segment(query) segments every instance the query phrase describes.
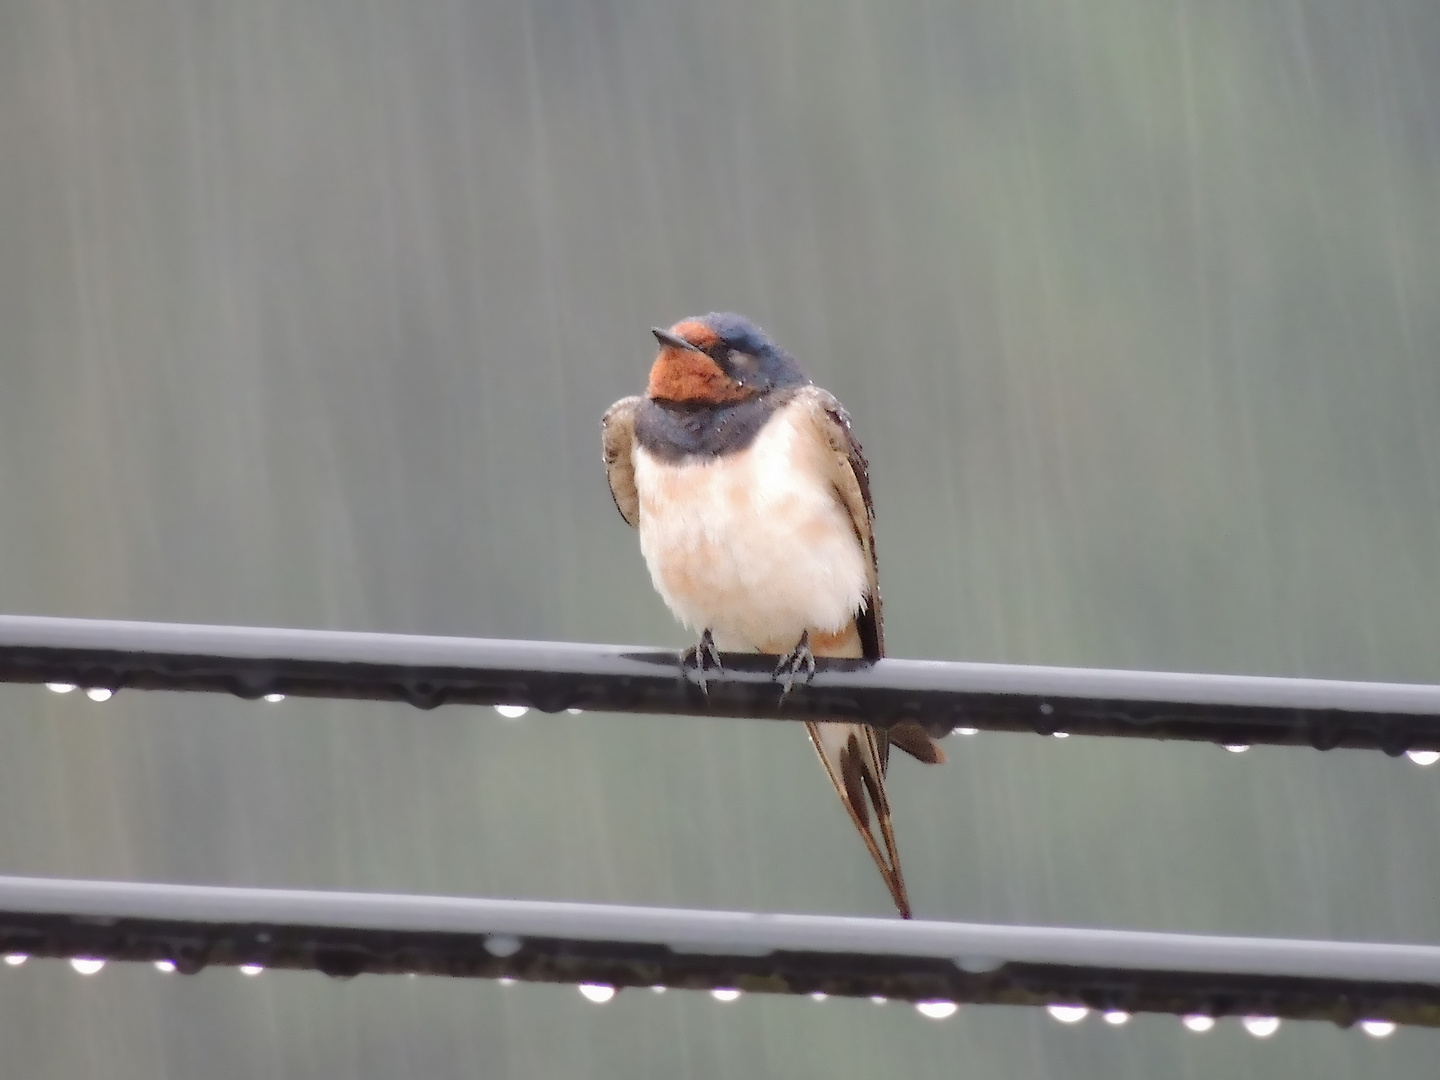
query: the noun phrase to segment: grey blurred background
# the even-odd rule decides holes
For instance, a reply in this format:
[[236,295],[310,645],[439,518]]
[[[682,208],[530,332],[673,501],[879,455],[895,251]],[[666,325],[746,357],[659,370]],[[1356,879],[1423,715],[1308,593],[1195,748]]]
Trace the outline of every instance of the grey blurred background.
[[[599,462],[598,414],[642,385],[653,347],[646,328],[718,307],[752,315],[848,404],[873,463],[888,638],[897,656],[1440,681],[1440,11],[1433,0],[1014,0],[1008,3],[533,0],[0,0],[0,611],[666,644],[685,642],[649,586],[634,536],[612,509]],[[490,711],[123,694],[107,705],[13,687],[0,690],[0,872],[887,914],[886,895],[799,732],[786,725],[601,716],[500,718]],[[1433,1069],[1437,1035],[1405,1030],[1387,1041],[1296,1023],[1262,1044],[1229,1022],[1200,1037],[1166,1017],[1064,1029],[1039,1012],[973,1008],[938,1024],[901,1005],[628,993],[599,1008],[568,988],[211,971],[189,980],[115,966],[91,978],[42,962],[0,971],[0,1038],[7,1077],[748,1077],[1417,1077]],[[1371,753],[1218,748],[984,735],[950,739],[948,767],[896,766],[892,788],[911,892],[921,917],[1440,941],[1440,774]]]

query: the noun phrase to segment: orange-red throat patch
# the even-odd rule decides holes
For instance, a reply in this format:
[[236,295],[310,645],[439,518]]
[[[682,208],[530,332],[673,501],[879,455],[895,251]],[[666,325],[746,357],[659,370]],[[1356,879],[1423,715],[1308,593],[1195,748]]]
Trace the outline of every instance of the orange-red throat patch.
[[[682,402],[724,403],[742,400],[750,395],[749,391],[733,380],[709,356],[699,352],[663,345],[650,371],[647,394],[652,399]],[[669,332],[702,348],[707,348],[719,341],[713,330],[702,322],[687,320],[674,325]]]

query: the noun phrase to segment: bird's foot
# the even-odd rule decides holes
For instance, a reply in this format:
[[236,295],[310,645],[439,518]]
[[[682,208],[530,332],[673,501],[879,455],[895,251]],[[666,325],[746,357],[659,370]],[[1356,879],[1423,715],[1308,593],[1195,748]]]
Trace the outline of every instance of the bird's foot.
[[708,695],[707,677],[706,673],[711,667],[717,672],[723,672],[724,668],[710,629],[706,628],[696,644],[685,649],[680,655],[682,674],[693,664],[702,694]]
[[[813,679],[816,669],[815,658],[810,646],[808,628],[802,634],[795,648],[776,665],[772,677],[781,680],[783,687],[781,698],[782,702],[798,680],[807,684]],[[802,680],[800,677],[802,670],[804,675]]]

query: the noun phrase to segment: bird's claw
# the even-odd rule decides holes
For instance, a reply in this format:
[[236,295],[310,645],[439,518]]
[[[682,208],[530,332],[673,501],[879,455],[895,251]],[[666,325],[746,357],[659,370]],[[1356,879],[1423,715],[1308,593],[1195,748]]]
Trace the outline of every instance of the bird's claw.
[[785,700],[803,670],[805,676],[800,681],[806,684],[813,680],[816,670],[815,658],[809,643],[808,629],[806,630],[793,650],[778,663],[771,677],[781,680],[783,686],[781,700]]
[[708,695],[708,689],[706,671],[712,667],[717,672],[723,673],[724,669],[710,629],[706,628],[698,642],[682,651],[680,658],[682,674],[693,664],[702,694]]

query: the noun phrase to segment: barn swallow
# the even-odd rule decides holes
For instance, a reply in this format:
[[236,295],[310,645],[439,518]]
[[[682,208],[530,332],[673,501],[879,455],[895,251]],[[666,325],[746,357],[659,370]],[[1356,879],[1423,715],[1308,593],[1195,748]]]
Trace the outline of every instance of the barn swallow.
[[[775,673],[788,687],[794,679],[813,675],[815,656],[878,659],[885,651],[868,466],[845,410],[835,396],[812,384],[795,359],[752,322],[735,314],[713,313],[652,331],[660,346],[644,395],[622,398],[607,411],[602,422],[603,451],[611,493],[623,519],[636,529],[653,584],[673,614],[701,638],[680,660],[695,665],[703,688],[706,669],[720,665],[719,650],[760,652],[782,657]],[[885,730],[854,722],[809,721],[807,731],[830,781],[868,849],[903,919],[911,917],[884,783],[891,743],[928,764],[943,761],[943,751],[912,721]]]

